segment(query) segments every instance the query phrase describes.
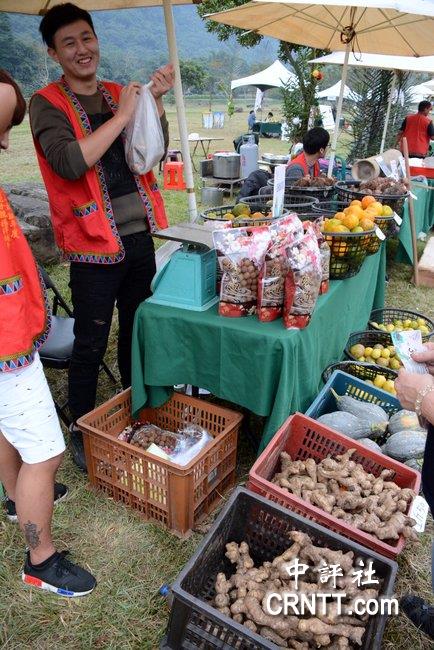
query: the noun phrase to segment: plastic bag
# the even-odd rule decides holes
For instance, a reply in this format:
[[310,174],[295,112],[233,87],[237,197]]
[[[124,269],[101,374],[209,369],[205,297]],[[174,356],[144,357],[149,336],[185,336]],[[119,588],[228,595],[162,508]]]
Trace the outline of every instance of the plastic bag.
[[265,322],[275,320],[281,316],[284,299],[284,283],[288,270],[286,252],[286,248],[302,238],[303,234],[303,227],[302,223],[296,214],[291,214],[271,223],[269,230],[271,238],[264,262],[259,275],[257,311],[259,321]]
[[124,145],[127,164],[132,172],[140,175],[145,174],[150,171],[163,157],[165,152],[164,139],[161,123],[156,104],[148,86],[144,85],[141,89],[134,116],[127,125]]
[[322,277],[321,258],[316,236],[310,230],[302,239],[287,250],[288,261],[290,269],[285,280],[285,293],[283,313],[283,323],[285,328],[296,328],[300,329],[306,327],[310,321],[319,293]]
[[305,222],[305,231],[313,230],[317,238],[321,258],[322,278],[320,289],[320,295],[327,293],[329,289],[330,269],[330,265],[331,251],[322,231],[323,223],[323,218],[321,217],[312,222]]
[[223,316],[232,317],[246,316],[254,313],[256,309],[258,286],[258,278],[270,240],[270,234],[267,227],[247,227],[228,230],[213,231],[213,238],[218,257],[219,266],[223,273],[220,290],[219,314]]

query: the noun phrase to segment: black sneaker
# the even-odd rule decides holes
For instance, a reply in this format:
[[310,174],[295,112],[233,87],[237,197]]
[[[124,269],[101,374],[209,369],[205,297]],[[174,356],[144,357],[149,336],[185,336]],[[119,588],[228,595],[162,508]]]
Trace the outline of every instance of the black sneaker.
[[92,574],[78,565],[73,563],[66,558],[68,551],[56,552],[47,560],[41,565],[34,567],[30,564],[30,558],[28,550],[22,575],[22,579],[25,584],[33,586],[43,590],[47,590],[61,596],[73,598],[91,594],[97,583]]
[[72,457],[75,464],[80,470],[87,473],[87,468],[83,441],[82,432],[72,423],[69,428],[70,440],[70,448]]
[[406,595],[400,599],[400,605],[402,610],[414,625],[432,639],[434,639],[434,607],[429,605],[425,600],[417,596],[411,595]]
[[[16,512],[15,502],[8,498],[6,498],[4,502],[4,507],[7,519],[12,522],[17,522],[18,518]],[[66,485],[59,483],[54,483],[54,503],[55,505],[65,499],[68,494],[68,489]]]

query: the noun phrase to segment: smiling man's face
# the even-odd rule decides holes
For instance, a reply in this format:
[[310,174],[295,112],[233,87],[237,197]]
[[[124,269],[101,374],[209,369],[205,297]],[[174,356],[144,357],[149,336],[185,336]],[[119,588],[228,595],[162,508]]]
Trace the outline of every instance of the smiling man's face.
[[87,81],[96,77],[96,72],[100,59],[98,39],[89,24],[83,20],[79,20],[57,30],[54,36],[54,48],[49,48],[48,53],[54,60],[60,64],[64,72],[66,78],[70,80]]

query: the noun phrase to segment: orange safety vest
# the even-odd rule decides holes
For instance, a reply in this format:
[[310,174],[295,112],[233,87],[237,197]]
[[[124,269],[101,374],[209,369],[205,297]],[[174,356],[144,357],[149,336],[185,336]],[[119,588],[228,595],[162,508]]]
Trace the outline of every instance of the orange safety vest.
[[428,152],[430,143],[430,138],[428,134],[428,127],[431,121],[429,117],[419,113],[406,116],[406,125],[403,134],[403,136],[407,138],[409,153],[411,155],[426,156]]
[[26,367],[32,363],[36,350],[40,348],[48,335],[50,319],[45,289],[30,248],[12,210],[4,191],[0,187],[0,372],[11,371]]
[[[297,156],[291,160],[287,163],[287,167],[289,167],[296,164],[301,166],[303,169],[305,177],[309,175],[309,169],[305,155],[303,151]],[[318,161],[315,161],[313,168],[313,177],[316,177],[320,175],[320,167]]]
[[[47,161],[39,142],[34,138],[37,156],[39,164],[48,195],[54,232],[57,244],[69,261],[111,264],[119,262],[124,258],[125,252],[115,223],[112,206],[106,185],[102,163],[99,161],[80,178],[76,180],[69,180],[57,175]],[[92,133],[88,117],[63,76],[59,81],[50,84],[37,92],[67,116],[78,140],[84,138]],[[151,232],[168,227],[163,200],[159,191],[154,174],[151,171],[144,175],[134,175],[138,191],[144,207],[144,212]],[[98,86],[113,113],[116,112],[122,86],[112,82],[98,81]]]

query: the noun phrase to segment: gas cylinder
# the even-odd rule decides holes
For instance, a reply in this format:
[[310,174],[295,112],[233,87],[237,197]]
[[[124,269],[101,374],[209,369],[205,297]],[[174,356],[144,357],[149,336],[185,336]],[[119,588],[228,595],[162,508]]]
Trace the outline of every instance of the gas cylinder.
[[244,179],[248,177],[250,173],[258,169],[258,146],[255,141],[254,135],[243,136],[243,143],[240,147],[239,151],[240,155],[240,177]]

